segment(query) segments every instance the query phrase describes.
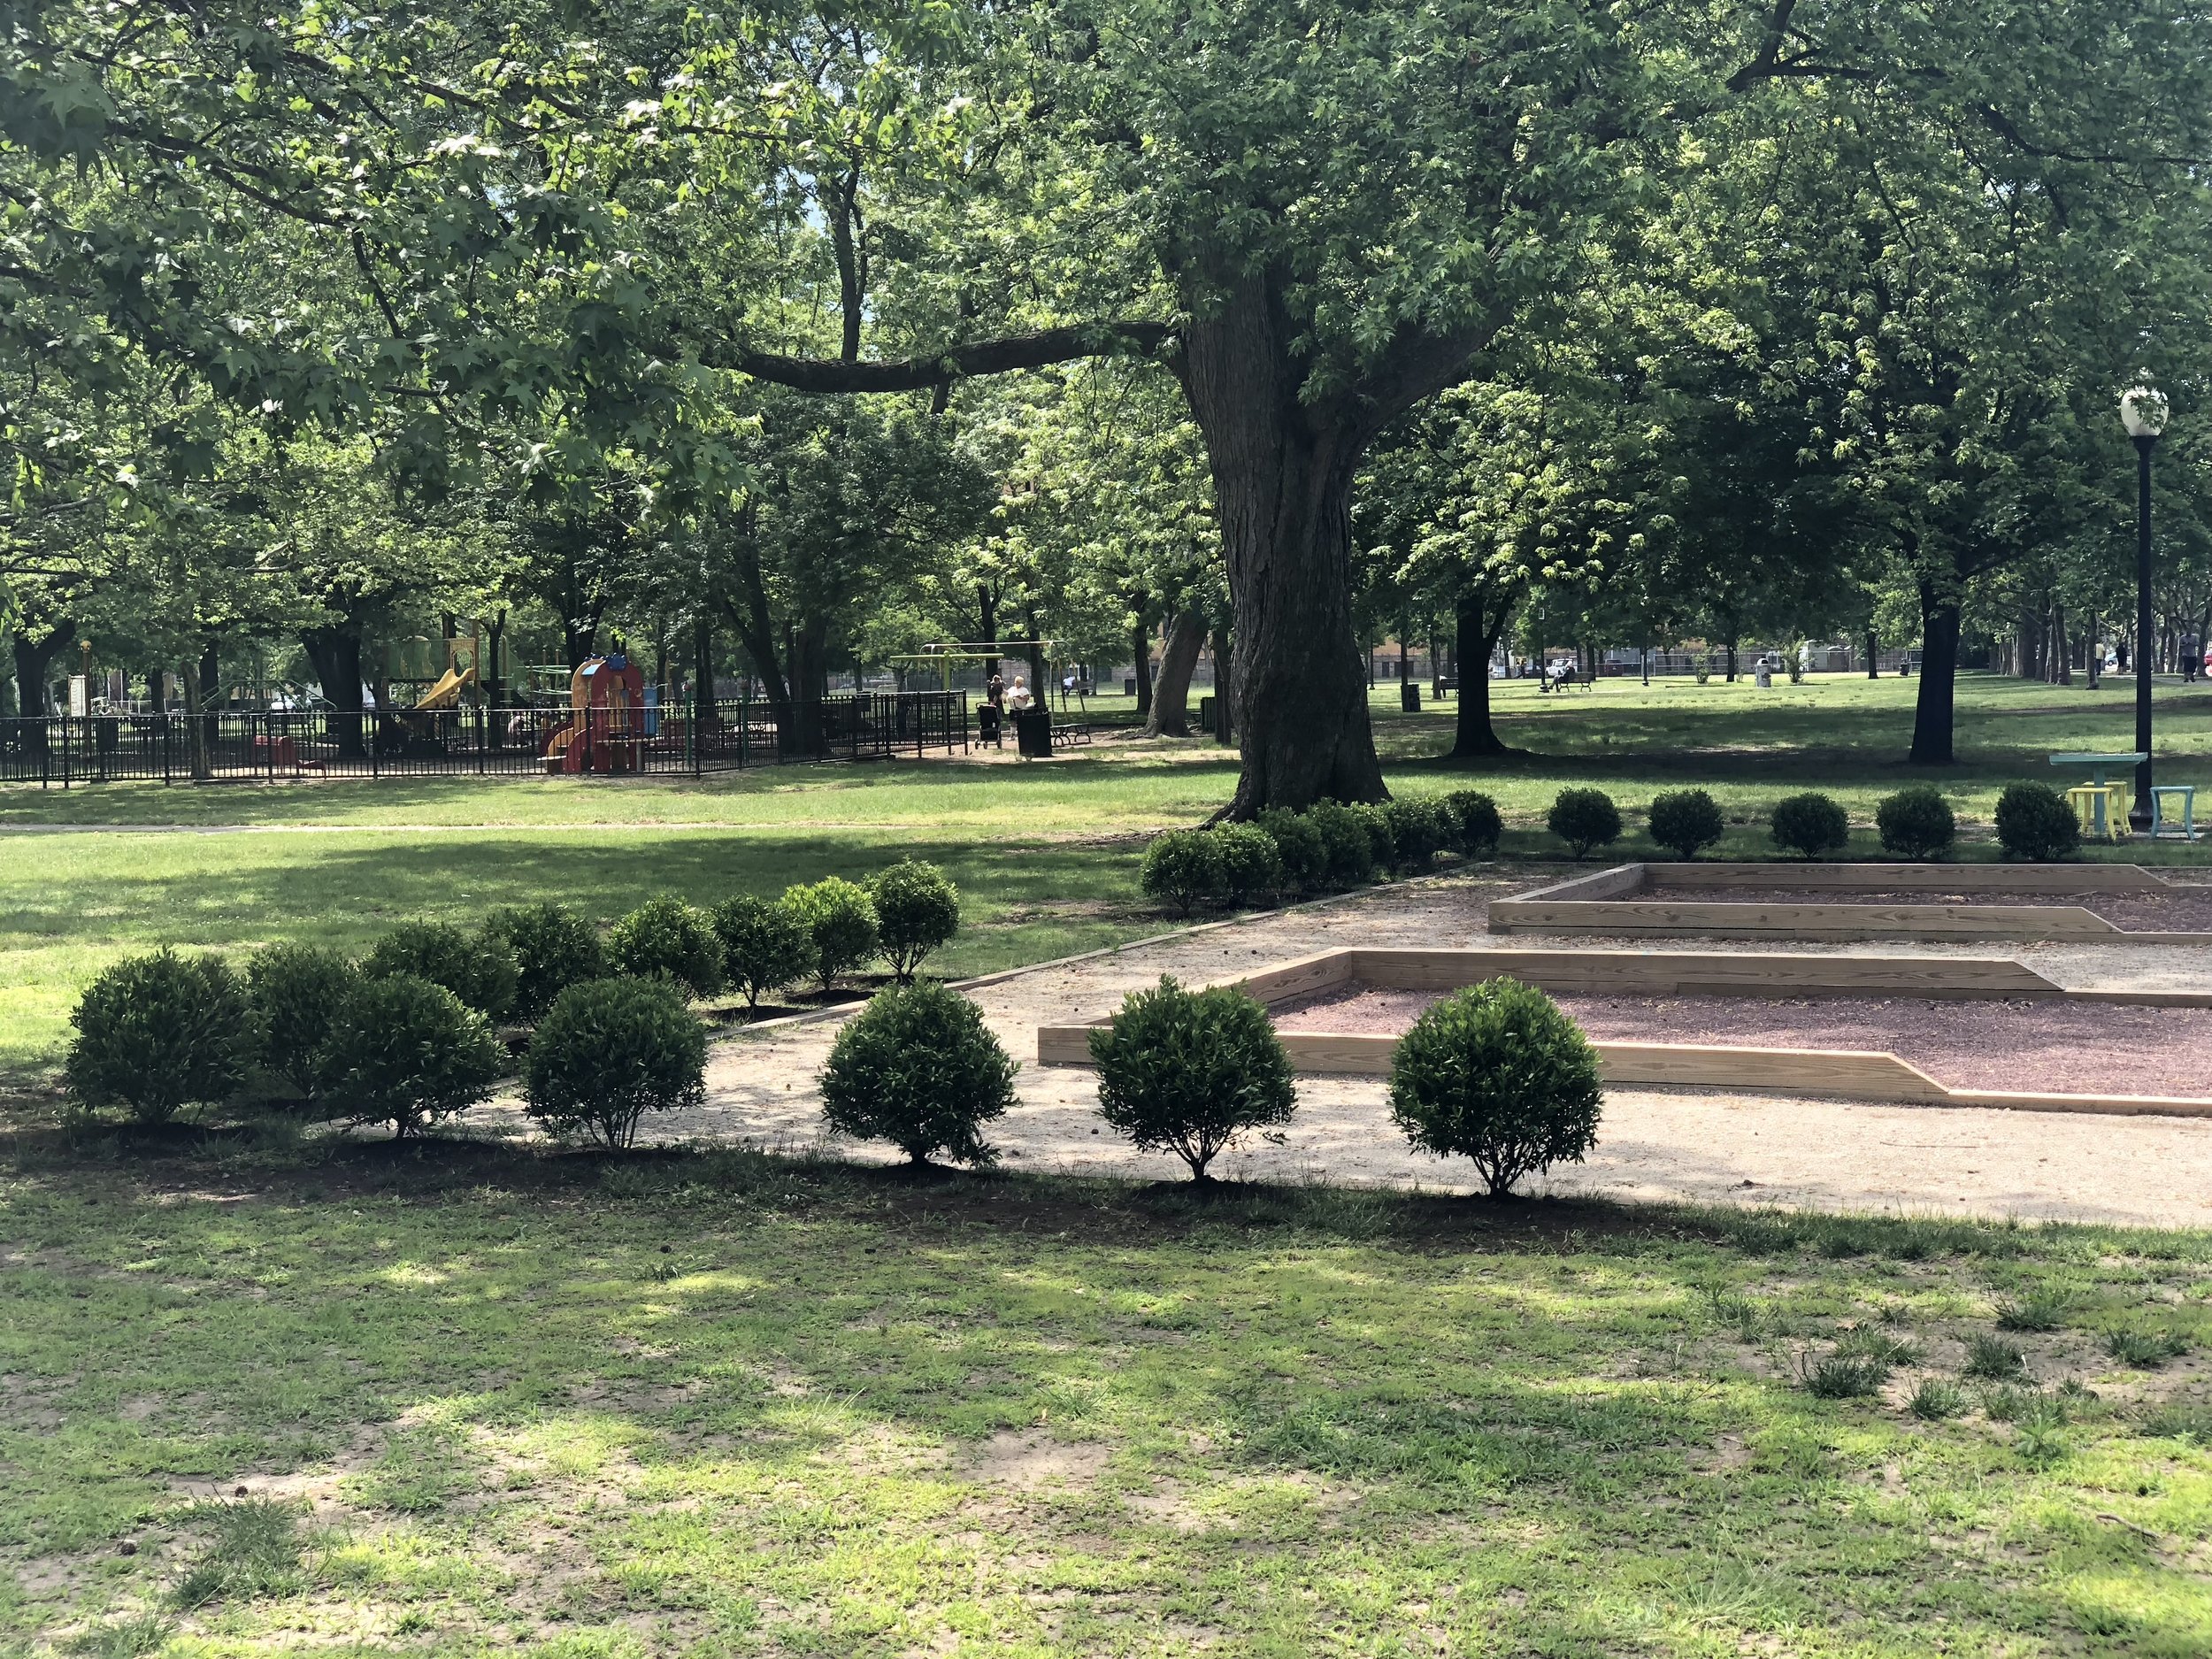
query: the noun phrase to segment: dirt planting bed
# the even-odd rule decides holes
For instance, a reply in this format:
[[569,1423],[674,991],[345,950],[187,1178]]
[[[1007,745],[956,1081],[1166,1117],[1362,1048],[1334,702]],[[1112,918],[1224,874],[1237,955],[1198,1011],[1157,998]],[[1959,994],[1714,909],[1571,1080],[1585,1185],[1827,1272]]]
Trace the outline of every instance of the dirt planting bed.
[[[1798,999],[1566,995],[1555,999],[1594,1041],[1891,1052],[1952,1088],[2068,1094],[2095,1092],[2190,1098],[2212,1098],[2212,1010],[2030,1002],[1955,1002],[1906,998]],[[1440,997],[1438,993],[1363,988],[1281,1006],[1273,1010],[1280,1028],[1304,1033],[1381,1034],[1401,1033]]]
[[1637,902],[1684,903],[1870,905],[1940,905],[2070,907],[2084,909],[2125,930],[2138,932],[2212,932],[2212,883],[2166,892],[2119,889],[2069,893],[2034,891],[1913,889],[1889,891],[1851,888],[1671,885],[1642,887],[1624,898]]

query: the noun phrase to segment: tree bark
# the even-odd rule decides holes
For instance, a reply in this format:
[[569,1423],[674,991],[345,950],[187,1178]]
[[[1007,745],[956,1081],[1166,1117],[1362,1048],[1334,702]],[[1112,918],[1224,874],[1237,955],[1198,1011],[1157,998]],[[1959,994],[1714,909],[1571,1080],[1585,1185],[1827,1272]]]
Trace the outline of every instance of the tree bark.
[[1134,678],[1136,686],[1136,714],[1141,724],[1148,724],[1154,700],[1150,660],[1151,632],[1141,614],[1133,630],[1132,639]]
[[47,676],[52,661],[73,640],[76,631],[74,622],[62,621],[35,642],[28,639],[20,629],[12,632],[11,641],[18,692],[18,709],[24,718],[43,718],[53,712],[48,695]]
[[1494,729],[1488,668],[1491,656],[1513,612],[1509,600],[1488,606],[1479,590],[1463,590],[1455,601],[1459,688],[1455,734],[1451,757],[1458,759],[1493,757],[1515,752],[1502,743]]
[[1944,765],[1953,764],[1956,662],[1961,623],[1959,599],[1940,594],[1926,580],[1919,588],[1923,625],[1923,669],[1916,700],[1914,730],[1909,758],[1914,764]]
[[1216,683],[1213,733],[1218,741],[1225,745],[1235,741],[1237,726],[1233,698],[1224,693],[1235,683],[1233,650],[1230,631],[1217,627],[1211,634],[1211,646],[1215,664]]
[[1187,609],[1178,613],[1171,624],[1162,658],[1145,736],[1188,736],[1187,710],[1189,682],[1207,630],[1195,611]]
[[300,639],[319,682],[324,698],[334,706],[329,723],[340,755],[354,758],[365,755],[361,664],[362,641],[358,626],[349,624],[304,632]]
[[206,720],[203,717],[205,690],[203,674],[204,663],[188,655],[181,665],[188,764],[190,775],[196,782],[211,780],[213,774]]

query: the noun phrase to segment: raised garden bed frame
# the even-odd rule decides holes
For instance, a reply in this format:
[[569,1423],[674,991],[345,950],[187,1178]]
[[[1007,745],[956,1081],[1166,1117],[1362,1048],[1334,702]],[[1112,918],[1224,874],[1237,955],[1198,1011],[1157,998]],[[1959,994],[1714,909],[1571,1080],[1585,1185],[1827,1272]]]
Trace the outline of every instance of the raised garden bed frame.
[[[1956,865],[1924,864],[1788,864],[1649,862],[1617,865],[1510,899],[1493,901],[1487,912],[1490,932],[1504,934],[1757,938],[1836,941],[1898,938],[1932,941],[2046,941],[2212,947],[2212,933],[2128,930],[2079,905],[1762,902],[1758,889],[1832,888],[1839,892],[2047,892],[2054,895],[2169,889],[2177,886],[2142,866],[2113,864]],[[1744,899],[1683,901],[1635,897],[1651,887],[1672,885],[1741,888]]]
[[[1912,997],[1942,1000],[2039,1000],[2212,1008],[2212,993],[2069,990],[2012,959],[1909,956],[1724,956],[1710,952],[1583,951],[1353,948],[1331,950],[1229,982],[1272,1008],[1356,984],[1383,989],[1446,992],[1507,974],[1552,993],[1660,996]],[[1597,1042],[1604,1079],[1609,1085],[1704,1087],[1866,1102],[2085,1113],[2212,1117],[2212,1100],[2111,1094],[2081,1094],[1952,1088],[1889,1053],[1692,1044]],[[1398,1039],[1395,1035],[1296,1031],[1293,1016],[1279,1034],[1295,1071],[1310,1074],[1386,1076]],[[1039,1028],[1038,1059],[1043,1064],[1090,1065],[1089,1036],[1105,1019]]]

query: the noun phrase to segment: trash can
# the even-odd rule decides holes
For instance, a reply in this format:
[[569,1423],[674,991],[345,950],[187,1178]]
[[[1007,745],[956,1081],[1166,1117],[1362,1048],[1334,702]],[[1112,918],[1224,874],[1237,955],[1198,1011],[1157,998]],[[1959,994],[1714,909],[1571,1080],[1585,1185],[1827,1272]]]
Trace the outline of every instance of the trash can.
[[1050,758],[1052,754],[1051,718],[1049,709],[1038,707],[1015,712],[1012,717],[1017,737],[1018,754],[1025,758]]
[[1422,707],[1421,692],[1418,683],[1409,680],[1402,683],[1402,710],[1408,713],[1419,712]]
[[996,746],[1002,744],[1001,709],[996,705],[987,702],[978,708],[978,742]]

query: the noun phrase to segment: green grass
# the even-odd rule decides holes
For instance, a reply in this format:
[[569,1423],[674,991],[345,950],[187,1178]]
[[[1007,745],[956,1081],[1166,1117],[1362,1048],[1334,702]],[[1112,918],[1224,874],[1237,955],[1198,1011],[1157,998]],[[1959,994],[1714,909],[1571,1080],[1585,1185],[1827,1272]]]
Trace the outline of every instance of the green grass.
[[[2061,1278],[2093,1325],[2153,1302],[2200,1344],[2212,1329],[2212,1238],[1236,1188],[1207,1203],[1176,1191],[1018,1177],[928,1179],[747,1156],[548,1159],[485,1148],[358,1147],[294,1166],[220,1148],[165,1159],[23,1141],[0,1194],[0,1650],[128,1655],[346,1653],[594,1655],[1513,1655],[1570,1656],[2199,1655],[2212,1647],[2212,1454],[2180,1367],[2129,1381],[2167,1392],[2132,1404],[2092,1338],[2037,1337],[2037,1372],[2087,1385],[1997,1402],[1999,1421],[1950,1380],[1993,1302]],[[1873,1372],[1875,1325],[1924,1371],[1863,1388],[1807,1387],[1838,1348]]]

